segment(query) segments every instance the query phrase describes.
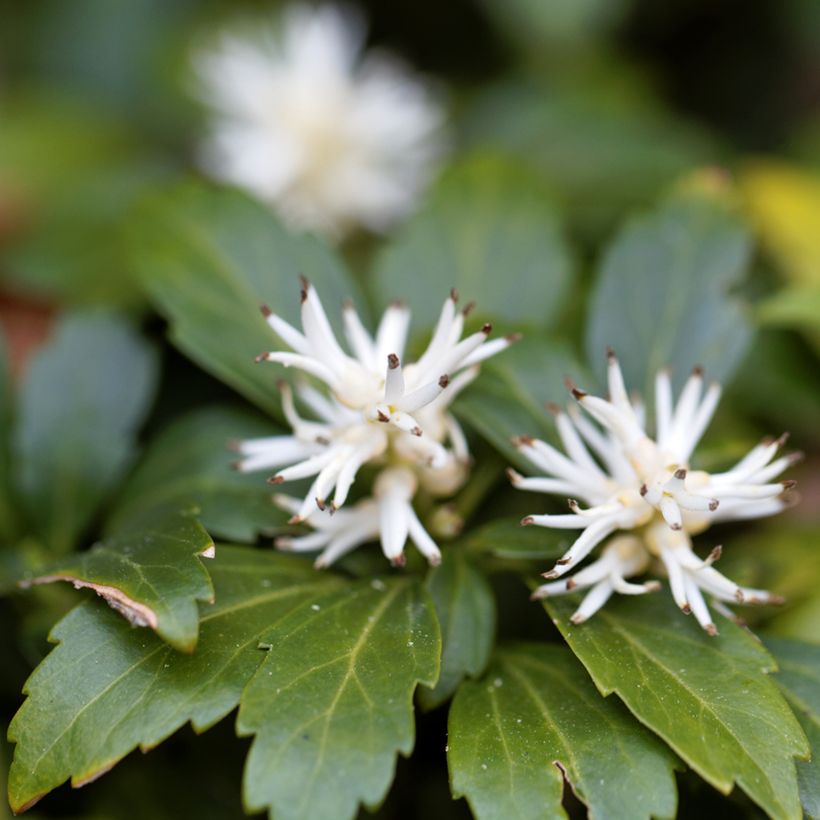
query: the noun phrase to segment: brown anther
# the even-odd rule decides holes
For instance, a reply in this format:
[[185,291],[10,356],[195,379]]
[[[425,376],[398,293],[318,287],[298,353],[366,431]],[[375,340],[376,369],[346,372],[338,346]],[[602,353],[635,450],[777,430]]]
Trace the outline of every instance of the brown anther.
[[471,301],[465,305],[465,306],[462,310],[462,317],[466,318],[473,312],[476,306],[476,301]]
[[743,591],[739,588],[734,592],[736,600],[740,603],[742,603],[745,601],[745,597]]
[[607,347],[606,353],[608,361],[612,363],[618,360],[615,352],[611,347]]
[[691,370],[691,375],[702,379],[704,373],[704,369],[702,365],[697,365]]
[[577,585],[577,583],[574,579],[570,578],[566,580],[566,590],[569,591],[573,590]]
[[295,514],[286,522],[290,525],[296,525],[302,523],[304,520],[304,518],[297,514]]
[[567,503],[570,510],[576,513],[580,512],[580,508],[576,499],[568,498]]
[[549,580],[557,578],[559,574],[555,569],[553,569],[542,573],[542,577]]
[[283,392],[289,390],[290,386],[288,382],[284,379],[279,379],[274,383],[278,391]]
[[545,408],[554,416],[559,416],[562,412],[561,408],[558,404],[554,402],[549,401],[545,403]]
[[722,545],[716,545],[712,550],[709,555],[707,560],[711,563],[715,563],[721,558],[723,549]]
[[269,357],[269,353],[268,352],[264,352],[259,354],[254,359],[256,363],[261,363],[259,362],[267,361]]
[[260,307],[260,311],[262,315],[266,318],[272,315],[272,311],[267,304],[261,304]]
[[709,623],[704,626],[704,630],[709,636],[714,637],[718,635],[718,631],[714,623]]
[[680,480],[684,480],[687,474],[687,470],[683,468],[679,468],[674,473],[674,478]]
[[389,422],[389,416],[386,415],[383,411],[379,410],[377,410],[377,418],[379,422],[385,423]]
[[711,499],[708,505],[708,509],[713,512],[719,507],[719,500],[717,499]]
[[520,520],[519,526],[527,526],[532,525],[534,521],[532,516],[526,516]]
[[303,274],[299,274],[300,290],[300,300],[303,304],[306,301],[310,284],[307,278]]
[[342,305],[342,310],[352,310],[355,308],[353,300],[349,298],[344,298]]
[[402,310],[406,308],[406,304],[404,300],[400,299],[393,299],[390,303],[390,307],[396,309],[400,309]]
[[642,484],[639,491],[641,496],[646,496],[648,492],[648,488],[646,484]]
[[521,436],[514,436],[511,440],[514,446],[518,447],[523,446],[532,446],[534,442],[534,438],[527,435]]
[[488,323],[485,323],[481,328],[481,332],[485,335],[489,335],[492,331],[492,324]]
[[331,501],[329,507],[329,513],[332,517],[338,509],[338,507],[335,502],[336,501]]
[[274,485],[278,485],[284,483],[284,478],[280,475],[277,474],[267,479],[267,483]]
[[797,481],[792,479],[781,481],[784,491],[787,491],[792,489],[797,485]]
[[516,343],[523,338],[523,334],[519,332],[514,332],[505,336],[505,340],[511,344]]
[[314,442],[323,446],[329,446],[331,442],[330,439],[322,435],[317,435],[314,440]]
[[398,368],[400,364],[399,357],[394,353],[392,353],[387,356],[389,370],[390,369],[393,370]]
[[324,511],[326,508],[326,504],[324,500],[318,497],[314,498],[318,507],[320,511]]
[[560,565],[563,566],[568,564],[571,562],[571,558],[562,558],[555,561],[556,565]]
[[675,523],[670,525],[670,526],[673,531],[681,531],[682,529],[682,524],[680,523]]
[[506,475],[508,479],[512,484],[516,484],[522,477],[519,473],[509,466],[505,471]]
[[413,435],[417,437],[421,437],[423,433],[422,427],[416,426],[410,430],[411,435]]
[[403,568],[406,564],[406,557],[404,553],[401,553],[395,557],[391,560],[391,564],[395,567],[399,568]]
[[683,613],[687,615],[691,614],[691,608],[689,604],[685,603],[680,607]]
[[449,385],[450,379],[448,375],[444,374],[438,379],[438,384],[440,388],[445,389]]
[[455,287],[451,287],[449,295],[450,299],[456,304],[459,300],[459,295],[457,290]]

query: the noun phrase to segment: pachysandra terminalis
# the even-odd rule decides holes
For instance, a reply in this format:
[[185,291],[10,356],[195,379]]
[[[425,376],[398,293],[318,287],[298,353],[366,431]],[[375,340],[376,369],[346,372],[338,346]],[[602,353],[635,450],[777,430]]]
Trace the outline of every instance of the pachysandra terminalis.
[[[717,632],[703,594],[711,596],[715,608],[730,617],[726,603],[762,604],[783,602],[770,592],[738,586],[712,567],[722,551],[717,546],[704,561],[693,552],[692,537],[718,522],[758,518],[776,514],[790,504],[789,493],[795,482],[776,480],[801,454],[778,455],[786,439],[765,439],[729,470],[717,474],[690,468],[690,460],[718,405],[721,389],[717,383],[705,384],[701,368],[695,368],[674,404],[669,373],[664,369],[656,375],[654,439],[648,434],[643,405],[628,396],[616,355],[608,352],[608,400],[591,395],[567,383],[575,402],[566,413],[557,407],[552,408],[564,452],[542,441],[524,436],[515,440],[517,448],[544,476],[526,477],[509,470],[512,483],[519,489],[568,497],[569,513],[525,516],[521,524],[582,531],[568,550],[544,576],[551,580],[534,591],[537,598],[587,590],[571,621],[581,623],[598,611],[614,593],[634,595],[659,589],[658,581],[631,582],[626,579],[643,574],[659,561],[667,576],[674,600],[685,613],[692,613],[709,635]],[[598,559],[563,580],[555,580],[575,569],[599,545],[606,542]]]

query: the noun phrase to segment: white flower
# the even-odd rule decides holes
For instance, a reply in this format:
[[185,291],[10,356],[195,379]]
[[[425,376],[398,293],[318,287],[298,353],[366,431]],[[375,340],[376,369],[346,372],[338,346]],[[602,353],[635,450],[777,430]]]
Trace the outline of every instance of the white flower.
[[430,91],[395,60],[376,53],[362,54],[364,27],[352,11],[343,8],[296,5],[285,10],[279,27],[263,26],[244,34],[225,34],[214,48],[201,50],[194,57],[200,99],[213,110],[209,138],[203,148],[203,165],[216,177],[244,188],[274,207],[293,228],[313,230],[337,237],[359,225],[380,232],[409,211],[431,176],[442,147],[443,113]]
[[[432,565],[439,565],[441,558],[440,550],[421,523],[412,506],[412,499],[417,488],[417,481],[413,471],[405,467],[388,467],[378,474],[374,487],[374,495],[359,502],[350,509],[341,509],[333,516],[312,512],[307,521],[316,531],[304,536],[282,536],[276,539],[276,546],[283,550],[304,551],[323,550],[314,563],[316,568],[325,568],[342,556],[364,543],[380,539],[384,555],[395,565],[405,565],[404,547],[408,537]],[[301,501],[285,495],[276,495],[273,500],[282,508],[297,514],[301,507]]]
[[[404,502],[407,507],[419,483],[434,495],[450,495],[464,482],[470,459],[464,432],[447,408],[457,394],[478,375],[478,363],[510,346],[515,336],[489,341],[490,325],[462,339],[464,320],[471,306],[459,312],[455,290],[446,300],[428,348],[415,363],[401,365],[411,314],[406,306],[394,302],[385,312],[374,337],[368,333],[351,303],[343,307],[344,331],[352,354],[345,351],[337,340],[314,287],[302,280],[301,332],[263,306],[268,325],[291,350],[264,353],[256,359],[298,368],[316,379],[325,389],[318,389],[304,381],[297,385],[296,393],[316,418],[304,419],[297,411],[290,386],[282,385],[283,410],[293,434],[241,441],[235,445],[241,458],[235,466],[242,471],[279,469],[268,481],[275,484],[316,476],[306,496],[293,511],[291,522],[320,526],[315,510],[332,514],[345,503],[359,469],[367,463],[412,469],[412,488]],[[395,551],[395,531],[372,526],[373,518],[347,516],[332,524],[322,518],[321,529],[330,539],[358,521],[361,543],[380,534],[386,556],[395,562],[401,561],[401,550]],[[390,496],[385,487],[410,487],[408,480],[395,478],[394,470],[387,473],[394,478],[379,477],[376,482],[377,505],[382,509]],[[429,559],[438,554],[420,544],[416,519],[409,517],[410,536]],[[400,527],[402,546],[409,529]],[[320,544],[315,536],[308,543]]]
[[690,459],[718,404],[721,388],[714,382],[704,389],[702,370],[695,368],[674,407],[668,371],[660,371],[656,378],[656,427],[654,440],[647,434],[642,405],[628,397],[616,356],[610,351],[608,357],[609,400],[592,396],[568,383],[576,403],[567,415],[555,407],[556,425],[565,453],[544,442],[530,438],[516,439],[517,447],[546,477],[525,478],[510,470],[512,484],[521,489],[569,497],[570,514],[526,516],[522,524],[583,531],[546,577],[554,580],[577,566],[593,549],[616,531],[636,531],[640,537],[616,538],[604,550],[600,559],[567,580],[539,586],[534,597],[557,595],[580,587],[593,587],[573,617],[575,624],[587,619],[604,604],[612,593],[637,594],[656,588],[651,582],[643,585],[626,584],[624,579],[644,572],[656,557],[666,569],[675,602],[686,613],[692,612],[706,632],[717,634],[703,597],[705,591],[718,602],[775,603],[782,600],[766,591],[739,587],[711,567],[721,552],[717,547],[704,562],[692,550],[691,537],[717,522],[756,518],[776,514],[788,505],[783,493],[795,486],[793,481],[774,481],[800,454],[775,457],[786,439],[765,439],[730,470],[714,474],[690,469]]

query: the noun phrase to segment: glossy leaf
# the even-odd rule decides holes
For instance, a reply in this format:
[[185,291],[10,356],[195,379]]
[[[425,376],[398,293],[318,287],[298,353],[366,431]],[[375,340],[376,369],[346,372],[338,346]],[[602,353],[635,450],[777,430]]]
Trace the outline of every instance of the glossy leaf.
[[95,600],[75,608],[54,629],[49,638],[57,645],[25,684],[28,697],[10,725],[9,736],[17,744],[9,778],[9,799],[15,811],[22,811],[70,777],[76,788],[103,774],[137,746],[147,752],[189,721],[198,733],[207,729],[235,708],[244,687],[265,656],[258,648],[265,635],[301,601],[310,601],[340,584],[337,577],[316,573],[306,561],[250,548],[221,546],[211,568],[217,601],[202,612],[200,641],[194,655],[180,654],[149,631],[132,629],[126,621]]
[[490,554],[499,558],[518,560],[549,559],[555,560],[565,553],[572,541],[565,532],[532,527],[521,527],[519,520],[499,519],[491,522],[470,532],[464,537],[462,545],[465,550]]
[[749,262],[750,246],[746,229],[721,201],[706,193],[691,192],[665,201],[656,211],[631,221],[621,230],[605,252],[591,297],[587,319],[586,347],[589,360],[602,377],[606,366],[605,350],[611,346],[618,353],[628,387],[648,394],[656,370],[669,366],[677,383],[681,384],[694,365],[703,365],[709,377],[724,381],[732,375],[747,348],[751,335],[741,302],[729,292],[742,281]]
[[525,338],[482,366],[481,376],[459,399],[454,409],[461,418],[522,470],[532,470],[532,466],[521,456],[511,442],[514,436],[529,435],[549,439],[555,436],[553,420],[545,405],[551,401],[565,406],[568,393],[563,381],[568,374],[581,384],[585,380],[586,369],[580,366],[566,346],[536,334],[528,334]]
[[356,288],[339,259],[315,238],[289,234],[263,206],[234,191],[215,189],[192,182],[146,200],[134,221],[131,246],[133,262],[157,308],[170,320],[172,341],[194,361],[265,410],[280,416],[279,396],[273,385],[287,373],[279,366],[258,364],[253,360],[261,352],[282,346],[259,312],[264,303],[288,321],[299,325],[299,274],[307,275],[317,288],[332,321],[337,321],[343,300],[356,297]]
[[210,577],[200,558],[214,556],[213,540],[194,517],[175,513],[163,515],[134,529],[110,536],[87,551],[71,555],[43,570],[42,574],[24,583],[35,584],[68,581],[78,588],[91,588],[135,626],[149,626],[176,649],[192,652],[197,640],[199,615],[196,601],[213,602],[213,588]]
[[15,438],[15,455],[18,466],[19,490],[34,533],[55,553],[68,551],[76,542],[133,457],[136,435],[153,396],[157,373],[157,360],[154,351],[122,317],[103,313],[71,314],[59,323],[51,340],[33,359],[22,382]]
[[108,532],[122,531],[131,526],[137,526],[144,516],[157,510],[196,508],[199,519],[211,535],[239,542],[254,542],[260,533],[285,523],[287,516],[272,504],[270,487],[265,483],[264,474],[242,474],[233,469],[231,463],[234,458],[228,446],[232,440],[273,435],[279,432],[270,422],[240,409],[214,406],[195,411],[175,421],[152,440],[143,458],[120,492],[107,524]]
[[567,778],[577,797],[587,805],[591,817],[632,818],[674,817],[677,803],[673,769],[676,759],[654,735],[637,723],[616,698],[602,698],[579,663],[565,647],[540,644],[523,644],[499,649],[482,681],[465,681],[456,694],[449,717],[449,762],[453,792],[466,797],[478,820],[521,818],[567,817],[562,807],[563,777]]
[[407,577],[379,581],[362,581],[296,607],[265,636],[272,649],[243,694],[237,725],[240,735],[255,734],[246,764],[243,795],[248,811],[267,809],[278,820],[292,818],[331,819],[354,817],[360,802],[371,807],[382,801],[392,780],[397,751],[409,756],[414,740],[412,695],[419,681],[431,687],[437,680],[441,645],[434,609],[422,585]]
[[805,736],[773,680],[766,673],[777,668],[772,658],[752,634],[730,622],[720,618],[720,636],[708,637],[691,617],[684,616],[666,593],[611,601],[588,622],[576,627],[568,621],[578,601],[556,598],[544,605],[603,695],[616,692],[635,716],[667,742],[693,769],[722,793],[730,792],[735,782],[771,816],[786,818],[801,817],[794,757],[806,756],[808,749]]
[[798,718],[809,740],[811,748],[811,759],[797,764],[798,778],[803,809],[809,818],[820,818],[820,645],[816,644],[767,637],[764,642],[777,661],[779,670],[775,677]]
[[483,671],[488,661],[494,640],[496,613],[493,591],[485,577],[470,561],[463,549],[455,545],[444,551],[441,565],[433,569],[428,577],[426,584],[435,607],[442,638],[441,670],[438,681],[433,689],[421,688],[418,693],[419,702],[426,709],[432,708],[448,700],[465,676],[475,677]]
[[[475,300],[477,316],[503,322],[505,329],[516,330],[523,326],[544,327],[561,311],[569,283],[571,261],[548,192],[539,181],[514,164],[491,156],[474,156],[445,175],[425,208],[404,228],[377,261],[372,281],[382,303],[399,298],[410,304],[417,327],[433,326],[449,289],[455,287],[465,300]],[[509,273],[515,272],[514,286]]]

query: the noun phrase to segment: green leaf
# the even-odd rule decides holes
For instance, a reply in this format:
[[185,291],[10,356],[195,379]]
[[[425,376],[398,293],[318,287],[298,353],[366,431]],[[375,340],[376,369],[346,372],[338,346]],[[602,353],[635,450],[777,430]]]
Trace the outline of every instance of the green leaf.
[[393,776],[397,751],[407,756],[413,748],[414,732],[412,697],[418,681],[432,687],[437,680],[441,643],[433,605],[422,585],[410,578],[400,577],[384,581],[360,581],[315,601],[297,606],[265,636],[272,650],[244,691],[236,724],[241,735],[255,734],[246,765],[244,780],[244,801],[249,812],[267,809],[279,820],[354,817],[360,802],[372,808],[384,798]]
[[308,276],[317,288],[333,323],[339,316],[343,300],[357,296],[357,290],[338,257],[313,237],[289,234],[263,206],[237,192],[188,183],[146,199],[134,220],[131,247],[133,263],[158,309],[170,320],[172,341],[196,363],[264,409],[280,418],[279,395],[273,384],[286,373],[285,369],[254,363],[255,355],[281,345],[260,314],[260,305],[267,304],[287,320],[299,324],[299,273]]
[[213,588],[210,577],[200,559],[214,556],[214,545],[209,535],[194,518],[177,513],[165,514],[152,521],[145,521],[137,528],[110,536],[87,551],[70,556],[44,569],[41,575],[26,581],[26,585],[66,581],[78,588],[89,587],[136,626],[149,626],[176,649],[186,652],[193,652],[197,639],[199,615],[196,601],[213,602]]
[[[479,316],[500,320],[511,330],[526,326],[543,327],[560,313],[568,289],[571,264],[555,211],[543,184],[513,163],[490,156],[475,156],[452,169],[440,182],[427,206],[404,228],[378,259],[372,281],[382,303],[398,298],[410,303],[417,326],[428,327],[435,322],[449,287],[456,287],[464,298],[476,301]],[[514,272],[514,285],[509,276]]]
[[189,721],[197,732],[203,732],[235,709],[244,687],[265,656],[259,650],[260,641],[298,602],[310,600],[339,585],[338,577],[316,573],[307,561],[249,548],[221,546],[211,568],[217,600],[202,613],[200,641],[194,655],[180,654],[149,631],[132,629],[126,621],[94,600],[72,610],[53,630],[49,639],[58,644],[30,677],[24,690],[28,697],[10,725],[9,737],[17,744],[9,778],[9,797],[14,811],[22,811],[70,777],[76,788],[103,774],[137,746],[147,752]]
[[816,350],[820,352],[820,296],[820,282],[809,285],[787,287],[765,300],[759,307],[757,313],[759,320],[765,324],[803,329]]
[[12,465],[10,448],[13,414],[13,391],[4,336],[0,332],[0,549],[13,541],[18,529],[18,513],[13,497]]
[[475,530],[468,533],[461,542],[462,548],[468,551],[491,554],[499,558],[516,560],[553,559],[561,558],[573,541],[565,532],[531,527],[521,527],[518,520],[496,519]]
[[567,817],[562,807],[563,780],[565,775],[577,797],[587,805],[591,817],[624,818],[674,817],[677,803],[673,768],[677,759],[654,736],[636,722],[618,700],[602,698],[568,649],[554,645],[522,644],[499,649],[482,681],[467,681],[458,689],[449,717],[449,763],[454,794],[466,797],[478,820],[522,818]]
[[454,407],[456,414],[467,423],[519,468],[532,471],[532,467],[511,443],[514,436],[529,435],[549,440],[556,436],[552,418],[544,405],[549,402],[565,404],[567,395],[564,378],[571,374],[576,381],[583,382],[587,371],[577,363],[576,359],[565,345],[537,335],[529,335],[483,366],[481,376],[458,400]]
[[808,737],[811,747],[811,760],[797,763],[798,778],[803,809],[809,818],[820,818],[820,645],[803,642],[765,637],[765,644],[777,661],[779,670],[775,677]]
[[207,407],[190,413],[173,422],[150,443],[143,458],[120,492],[107,524],[108,532],[122,531],[138,524],[142,517],[159,509],[184,509],[196,506],[198,518],[213,536],[241,542],[254,542],[259,534],[285,523],[287,516],[272,504],[270,488],[259,474],[243,474],[231,468],[232,456],[227,447],[231,440],[274,435],[279,431],[269,422],[256,415],[232,407]]
[[663,738],[698,774],[726,795],[736,783],[771,816],[781,818],[801,817],[794,757],[808,754],[805,736],[773,680],[764,673],[775,670],[775,662],[752,634],[728,621],[721,620],[719,637],[707,637],[692,618],[684,617],[667,594],[612,601],[589,622],[574,627],[568,620],[578,603],[558,598],[544,603],[546,609],[604,696],[615,691],[639,720]]
[[433,689],[419,688],[418,699],[424,709],[434,708],[449,699],[465,675],[474,677],[481,674],[487,664],[494,640],[496,612],[493,592],[484,575],[470,562],[463,549],[455,545],[444,551],[442,563],[430,572],[426,584],[436,610],[442,638],[441,673]]
[[71,314],[59,322],[52,340],[35,356],[22,383],[15,440],[15,454],[19,469],[19,490],[34,533],[55,553],[67,552],[74,545],[133,457],[136,435],[153,397],[157,374],[156,351],[121,317],[103,313]]
[[679,384],[696,364],[704,366],[710,378],[727,381],[740,362],[752,336],[741,303],[729,292],[742,281],[749,263],[750,245],[746,229],[723,203],[705,194],[692,193],[668,199],[654,212],[628,222],[606,250],[591,297],[587,319],[586,346],[588,357],[602,377],[606,366],[605,348],[612,347],[618,353],[628,387],[648,394],[657,369],[670,366]]

